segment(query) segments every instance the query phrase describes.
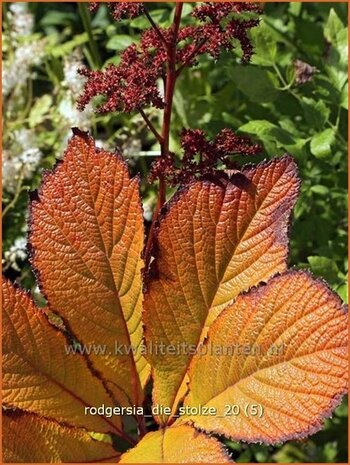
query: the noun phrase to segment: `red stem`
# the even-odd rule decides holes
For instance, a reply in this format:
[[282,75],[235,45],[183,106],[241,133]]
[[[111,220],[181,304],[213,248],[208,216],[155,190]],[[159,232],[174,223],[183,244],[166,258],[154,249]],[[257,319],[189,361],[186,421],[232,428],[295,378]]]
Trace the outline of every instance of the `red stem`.
[[163,117],[163,123],[162,134],[163,140],[162,151],[162,155],[165,156],[169,153],[169,140],[171,116],[172,110],[173,98],[176,80],[176,52],[177,38],[180,22],[183,4],[177,2],[172,30],[172,37],[167,49],[168,61],[167,66],[165,96],[165,107]]
[[207,39],[205,38],[203,38],[197,45],[192,52],[188,57],[184,63],[177,69],[176,74],[176,76],[177,78],[182,71],[191,61],[199,52],[202,47],[205,43]]
[[167,46],[167,42],[161,31],[153,20],[151,16],[146,9],[145,7],[144,9],[144,13],[150,23],[156,32],[161,41]]
[[[165,82],[165,103],[161,136],[162,140],[161,144],[161,157],[166,157],[169,152],[169,145],[170,127],[174,93],[177,75],[176,72],[176,50],[178,34],[181,18],[183,3],[180,2],[176,4],[173,24],[171,41],[167,45],[167,68]],[[158,201],[152,218],[152,222],[148,236],[144,257],[145,261],[145,269],[147,270],[150,262],[154,237],[156,223],[159,217],[160,211],[166,200],[166,183],[164,177],[160,175],[159,183]]]
[[162,144],[163,140],[162,137],[155,128],[151,121],[150,120],[141,108],[139,108],[139,112],[143,118],[146,124],[151,131],[154,135],[160,144]]

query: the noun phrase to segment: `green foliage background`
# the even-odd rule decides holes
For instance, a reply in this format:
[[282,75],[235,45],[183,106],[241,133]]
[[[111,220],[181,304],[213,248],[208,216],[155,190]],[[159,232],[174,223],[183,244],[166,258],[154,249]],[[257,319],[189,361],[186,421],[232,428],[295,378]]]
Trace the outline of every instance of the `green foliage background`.
[[[295,210],[291,231],[290,265],[311,269],[314,274],[324,277],[343,299],[347,302],[347,231],[346,227],[347,207],[347,3],[266,3],[262,24],[251,32],[256,53],[250,65],[240,65],[239,54],[226,53],[216,62],[203,56],[198,67],[188,70],[179,80],[175,96],[171,140],[172,148],[179,152],[179,133],[183,127],[200,128],[213,135],[225,126],[252,136],[264,145],[264,155],[252,158],[252,162],[289,152],[296,158],[303,183],[300,199]],[[31,134],[33,143],[43,153],[40,161],[29,177],[18,177],[14,191],[4,188],[3,252],[5,273],[39,296],[25,254],[11,254],[15,240],[24,236],[28,191],[38,187],[42,170],[53,166],[57,154],[61,152],[69,128],[63,112],[57,109],[66,103],[67,89],[64,62],[79,49],[85,63],[94,68],[119,60],[118,53],[132,42],[138,40],[139,33],[149,25],[143,18],[115,23],[103,5],[93,17],[87,12],[86,4],[62,3],[32,3],[27,6],[34,19],[34,27],[30,34],[19,38],[17,48],[33,41],[42,41],[43,56],[39,64],[31,67],[28,78],[4,99],[4,148],[12,152],[16,131],[25,127]],[[347,462],[347,403],[343,402],[321,432],[303,441],[293,441],[277,447],[226,442],[236,462]],[[138,115],[91,115],[88,124],[94,136],[108,147],[125,147],[132,141],[128,154],[131,171],[142,173],[145,210],[151,208],[155,201],[155,188],[145,181],[150,165],[159,149]],[[11,4],[4,4],[4,63],[13,64],[16,59],[16,51],[11,43],[11,27],[8,14]],[[172,3],[147,4],[156,22],[165,27],[171,21]],[[298,84],[293,63],[297,58],[317,69],[311,80],[304,84]],[[184,22],[189,22],[193,2],[184,7]],[[150,116],[157,124],[160,115],[152,109]]]

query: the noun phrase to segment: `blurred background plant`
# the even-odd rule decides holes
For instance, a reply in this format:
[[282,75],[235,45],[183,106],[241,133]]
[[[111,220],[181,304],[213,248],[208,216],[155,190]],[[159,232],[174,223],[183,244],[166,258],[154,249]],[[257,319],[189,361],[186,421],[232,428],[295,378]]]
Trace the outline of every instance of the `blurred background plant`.
[[[347,302],[347,103],[347,3],[287,3],[265,3],[263,19],[259,27],[250,31],[256,52],[249,66],[240,64],[240,48],[223,54],[218,61],[203,55],[197,67],[185,71],[177,83],[171,131],[171,150],[180,153],[179,134],[183,128],[204,129],[210,137],[226,127],[252,137],[264,146],[264,154],[250,157],[252,162],[289,152],[296,158],[303,183],[301,195],[294,213],[291,231],[292,238],[290,263],[300,268],[310,268],[314,274],[324,277],[343,299]],[[62,153],[73,126],[92,132],[100,147],[122,150],[133,173],[141,172],[145,222],[149,221],[156,199],[155,187],[146,181],[152,161],[159,155],[159,147],[139,114],[95,114],[90,103],[82,113],[76,109],[76,100],[82,90],[84,79],[77,71],[84,64],[96,70],[110,63],[119,63],[121,51],[130,44],[139,41],[139,33],[150,26],[144,16],[115,23],[104,4],[91,16],[86,3],[3,3],[3,197],[3,271],[39,296],[28,262],[26,240],[28,192],[38,187],[43,169],[50,169]],[[347,462],[347,403],[343,402],[321,432],[303,441],[294,441],[277,447],[226,442],[236,462]],[[172,3],[150,3],[148,7],[155,22],[165,28],[172,21]],[[182,23],[191,24],[191,12],[196,3],[185,3]],[[158,110],[152,110],[148,115],[157,127],[159,117]]]

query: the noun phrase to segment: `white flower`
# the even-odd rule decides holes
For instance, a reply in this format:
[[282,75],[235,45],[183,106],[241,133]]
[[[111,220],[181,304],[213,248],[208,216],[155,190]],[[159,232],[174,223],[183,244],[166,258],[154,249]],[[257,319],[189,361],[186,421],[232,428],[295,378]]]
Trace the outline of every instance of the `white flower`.
[[140,154],[142,147],[141,140],[137,138],[133,137],[129,137],[126,141],[122,146],[122,151],[123,155],[127,158],[137,158]]
[[68,127],[77,127],[84,131],[90,130],[93,113],[93,109],[89,104],[83,111],[79,111],[76,107],[75,101],[67,95],[60,103],[58,109],[59,113],[63,116]]
[[82,59],[82,53],[80,49],[76,49],[69,56],[64,59],[64,79],[62,83],[62,86],[64,90],[64,97],[60,102],[58,108],[58,112],[62,117],[62,125],[65,130],[63,134],[61,147],[58,151],[57,158],[61,158],[65,147],[72,135],[71,128],[76,127],[84,131],[90,131],[93,115],[93,108],[91,104],[87,105],[84,111],[78,111],[76,103],[77,98],[82,91],[84,84],[85,78],[78,73],[78,70],[83,66]]
[[2,85],[3,95],[7,96],[13,89],[20,85],[24,85],[29,77],[33,66],[40,64],[44,55],[44,40],[39,40],[24,44],[15,50],[13,61],[4,61],[2,71]]
[[144,203],[143,201],[143,216],[146,221],[150,222],[152,219],[153,214],[153,210],[151,205],[149,201],[145,201]]
[[21,161],[23,168],[23,175],[26,179],[30,178],[32,174],[35,170],[38,165],[39,165],[42,155],[41,151],[37,148],[29,148],[24,152],[20,155],[19,160]]
[[17,263],[19,261],[23,261],[27,259],[26,238],[24,237],[18,237],[15,241],[13,245],[8,250],[4,252],[4,257],[3,264],[6,264],[7,268],[11,267],[17,271],[21,271]]
[[22,129],[16,130],[13,134],[13,141],[18,147],[20,151],[25,149],[29,147],[33,147],[35,143],[35,134],[34,132],[30,130],[25,128],[20,128]]
[[76,49],[73,53],[64,59],[64,79],[63,84],[71,93],[75,99],[82,92],[86,78],[79,74],[78,70],[83,67],[82,57],[82,53],[80,49]]
[[39,148],[35,147],[35,134],[30,130],[23,128],[14,132],[11,143],[7,149],[3,151],[2,157],[3,167],[2,173],[3,189],[9,192],[14,192],[18,183],[20,178],[29,179],[41,161],[42,153]]
[[17,3],[12,3],[9,7],[9,11],[7,16],[9,24],[10,34],[13,40],[20,36],[27,36],[31,34],[33,29],[34,21],[33,15],[28,12],[28,4],[25,2],[21,2]]
[[18,174],[19,168],[18,163],[10,159],[8,151],[3,150],[2,157],[2,177],[3,189],[9,192],[14,192],[18,178]]

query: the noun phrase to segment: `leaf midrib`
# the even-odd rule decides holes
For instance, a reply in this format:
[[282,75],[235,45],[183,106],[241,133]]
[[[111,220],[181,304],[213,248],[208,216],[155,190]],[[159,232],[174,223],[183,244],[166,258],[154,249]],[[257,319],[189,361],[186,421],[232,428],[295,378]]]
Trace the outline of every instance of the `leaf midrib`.
[[[88,167],[88,158],[84,150],[85,169],[86,171],[88,189],[94,214],[93,216],[104,252],[103,254],[108,272],[112,278],[113,287],[112,291],[115,297],[116,305],[121,316],[124,332],[129,346],[131,346],[131,340],[124,314],[119,295],[116,285],[114,275],[110,261],[109,255],[107,253],[106,245],[104,241],[102,232],[98,221],[98,217],[96,211],[96,204],[91,189],[91,185]],[[132,384],[134,393],[134,397],[136,405],[139,405],[139,390],[138,388],[140,384],[137,371],[136,365],[133,354],[132,354],[127,357],[131,360],[132,368]],[[113,206],[115,201],[115,197],[114,193],[115,183],[113,183]],[[129,182],[131,187],[132,182],[128,177]],[[95,152],[92,156],[96,156]],[[131,196],[134,192],[133,189]],[[113,219],[114,217],[114,211],[113,213]]]

